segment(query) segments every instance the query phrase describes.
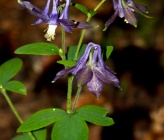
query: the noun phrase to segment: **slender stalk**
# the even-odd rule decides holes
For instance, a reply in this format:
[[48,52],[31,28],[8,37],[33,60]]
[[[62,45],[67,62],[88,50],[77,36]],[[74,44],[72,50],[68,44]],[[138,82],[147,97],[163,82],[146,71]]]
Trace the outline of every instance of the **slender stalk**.
[[80,39],[79,40],[78,45],[76,49],[76,54],[75,52],[74,60],[77,60],[78,55],[81,47],[82,43],[86,30],[87,29],[83,29],[81,33]]
[[[1,91],[8,103],[11,109],[18,120],[22,125],[23,121],[16,109],[13,104],[6,92],[5,89],[1,89],[0,91]],[[31,133],[33,132],[28,132],[28,133],[32,140],[36,140],[33,134]]]
[[[71,113],[71,104],[72,90],[73,76],[69,76],[71,77],[68,77],[68,83],[67,98],[67,113]],[[63,27],[62,28],[62,60],[66,60],[65,53],[66,53],[65,40],[65,31]]]
[[94,11],[97,11],[100,7],[106,0],[102,0],[95,8]]
[[65,54],[66,54],[65,40],[65,31],[63,27],[61,27],[62,29],[62,57],[61,55],[62,59],[62,60],[66,60]]
[[28,134],[31,138],[32,140],[36,140],[36,139],[32,132],[28,132]]
[[78,87],[75,98],[72,108],[71,113],[73,113],[75,108],[80,95],[82,88],[82,86]]
[[69,76],[68,79],[68,84],[67,97],[67,113],[71,113],[71,103],[72,91],[72,87],[74,76]]
[[[87,29],[83,29],[81,33],[79,41],[77,46],[76,53],[75,52],[74,60],[77,60],[78,55],[82,44],[82,40],[83,41],[86,30]],[[102,0],[94,9],[95,10],[92,10],[96,12],[99,8],[106,0]],[[87,18],[86,21],[87,22],[89,22],[92,17],[90,13],[89,13]]]
[[11,109],[20,123],[22,124],[23,122],[22,118],[21,118],[13,104],[7,94],[5,90],[3,88],[1,91],[8,103]]

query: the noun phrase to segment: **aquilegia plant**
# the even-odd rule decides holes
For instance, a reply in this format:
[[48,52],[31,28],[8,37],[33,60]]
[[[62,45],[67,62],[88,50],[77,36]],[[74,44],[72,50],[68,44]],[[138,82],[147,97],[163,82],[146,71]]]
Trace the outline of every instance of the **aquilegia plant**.
[[[11,79],[20,71],[23,62],[18,58],[14,58],[6,62],[0,66],[0,92],[2,93],[9,104],[13,112],[21,124],[17,131],[22,133],[11,140],[46,140],[46,127],[50,125],[52,126],[51,137],[52,140],[88,140],[88,129],[87,122],[102,126],[109,126],[114,124],[113,119],[107,116],[108,111],[107,110],[97,106],[91,105],[84,106],[76,110],[76,105],[82,89],[85,84],[88,89],[97,99],[101,98],[101,94],[104,83],[114,86],[120,90],[119,80],[116,76],[114,71],[110,67],[106,65],[104,61],[108,59],[113,49],[113,46],[105,46],[103,52],[101,45],[90,42],[86,44],[82,43],[87,29],[99,27],[98,26],[94,26],[89,23],[92,17],[96,14],[98,9],[102,6],[105,0],[100,0],[100,2],[93,10],[89,10],[84,6],[70,1],[72,0],[48,0],[43,10],[28,1],[18,0],[18,3],[32,15],[36,17],[36,21],[31,25],[42,24],[47,24],[48,27],[44,36],[46,38],[45,42],[28,44],[19,48],[14,52],[17,54],[48,55],[60,55],[62,60],[56,61],[60,64],[64,65],[65,68],[57,73],[53,80],[52,77],[52,84],[64,76],[68,76],[67,105],[66,111],[58,108],[50,108],[41,110],[30,116],[27,120],[23,121],[11,101],[6,91],[10,91],[26,95],[26,89],[23,83]],[[124,18],[126,22],[137,28],[137,19],[135,16],[134,11],[147,17],[147,10],[145,6],[137,4],[132,0],[113,0],[113,5],[114,13],[104,25],[104,32],[117,17]],[[78,44],[74,46],[69,46],[66,54],[65,39],[65,31],[72,33],[72,28],[81,28],[81,34]],[[79,20],[69,18],[69,9],[70,5],[84,13],[87,17],[86,21],[77,21]],[[61,48],[52,43],[46,42],[46,40],[55,42],[55,30],[60,26],[61,26]],[[73,80],[75,82],[77,91],[73,102],[71,105],[72,97]]]

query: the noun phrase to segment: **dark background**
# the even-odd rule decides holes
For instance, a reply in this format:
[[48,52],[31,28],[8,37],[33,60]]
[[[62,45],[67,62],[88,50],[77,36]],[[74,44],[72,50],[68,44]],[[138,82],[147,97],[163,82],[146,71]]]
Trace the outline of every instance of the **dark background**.
[[[99,28],[95,29],[89,29],[86,33],[84,43],[92,42],[100,44],[102,47],[105,46],[110,45],[114,46],[114,50],[111,55],[110,59],[106,63],[117,73],[116,75],[120,80],[122,90],[117,89],[114,87],[105,84],[99,100],[87,90],[85,86],[79,100],[78,107],[89,104],[93,104],[101,106],[109,110],[109,115],[114,119],[115,123],[113,126],[107,127],[100,127],[89,124],[90,132],[90,140],[118,140],[122,139],[129,140],[164,140],[164,54],[164,20],[163,16],[164,12],[164,0],[154,0],[134,1],[137,3],[143,4],[147,6],[149,11],[149,15],[154,18],[148,19],[136,13],[138,21],[138,27],[136,28],[124,22],[123,19],[117,18],[111,26],[105,32],[101,32],[104,27],[104,24],[113,13],[112,6],[112,1],[107,0],[98,11],[97,15],[89,22],[93,25],[99,25]],[[59,80],[54,84],[51,83],[57,72],[63,67],[55,62],[60,59],[58,56],[43,56],[21,55],[15,55],[14,50],[23,45],[36,42],[45,42],[44,31],[48,26],[44,23],[33,26],[30,25],[35,21],[36,18],[32,16],[18,4],[16,0],[0,0],[0,64],[14,57],[18,57],[22,59],[24,63],[22,69],[15,79],[19,80],[24,83],[27,88],[28,94],[25,96],[17,94],[8,93],[23,119],[25,119],[36,111],[51,107],[60,107],[65,109],[65,105],[67,86],[66,77]],[[0,93],[0,140],[9,140],[16,135],[16,131],[20,124],[12,112],[3,96]],[[66,32],[66,46],[77,45],[80,34],[80,29],[74,29],[72,34]],[[71,7],[70,10],[70,18],[85,22],[86,16],[77,10]],[[93,9],[99,2],[99,0],[85,1],[75,0],[72,2],[77,2],[86,5],[89,9]],[[56,32],[56,37],[53,42],[61,48],[61,38],[60,25]],[[39,0],[37,1],[31,0],[31,2],[35,3],[38,7],[43,8],[46,0]]]

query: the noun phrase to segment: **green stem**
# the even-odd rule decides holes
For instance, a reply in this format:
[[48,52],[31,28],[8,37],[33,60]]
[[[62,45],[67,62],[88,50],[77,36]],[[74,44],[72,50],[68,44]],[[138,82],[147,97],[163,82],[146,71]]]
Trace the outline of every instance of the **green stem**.
[[81,35],[77,46],[76,51],[74,58],[74,60],[77,60],[78,55],[81,47],[84,36],[85,35],[86,29],[83,29],[81,33]]
[[100,7],[106,0],[102,0],[95,8],[94,11],[97,11]]
[[65,40],[65,31],[63,27],[61,27],[62,29],[62,57],[61,55],[62,59],[62,60],[66,60],[65,54],[66,54]]
[[67,113],[71,113],[71,103],[72,91],[72,87],[74,76],[69,76],[68,79],[68,84],[67,97]]
[[[23,122],[22,118],[21,118],[13,104],[6,92],[5,89],[1,89],[1,91],[8,103],[11,109],[20,123],[22,124]],[[28,132],[28,133],[32,140],[36,140],[33,134],[31,133],[33,132]]]
[[18,113],[16,109],[12,103],[5,90],[3,88],[1,91],[8,103],[11,109],[20,123],[21,123],[22,125],[23,121]]
[[[77,101],[79,97],[81,90],[82,87],[78,87],[78,90],[76,94],[75,101],[73,105],[72,110],[71,109],[71,101],[72,91],[72,87],[74,76],[70,76],[68,79],[68,84],[67,99],[67,113],[69,113],[73,112],[75,107],[77,103]],[[74,58],[75,62],[77,60],[78,56],[82,43],[82,41],[83,41],[86,30],[87,29],[83,29],[81,33],[79,41],[77,47],[76,52]],[[95,7],[94,11],[96,12],[101,5],[106,1],[104,0],[103,0]],[[89,13],[87,18],[86,21],[87,22],[89,22],[92,17],[90,13]]]
[[[86,30],[87,29],[83,29],[81,33],[79,41],[77,47],[76,52],[74,58],[74,60],[77,60],[78,55],[82,44],[82,40],[83,41]],[[106,0],[102,0],[94,9],[95,10],[92,10],[96,12],[99,8]],[[90,13],[88,13],[88,18],[87,16],[86,22],[88,23],[92,17]]]
[[82,88],[82,86],[81,86],[79,87],[78,87],[77,91],[74,102],[72,108],[71,113],[73,113],[75,108],[80,95]]
[[[72,93],[72,89],[73,77],[75,76],[69,76],[68,79],[68,83],[67,98],[67,113],[71,113],[71,101]],[[65,31],[63,27],[62,28],[62,56],[61,54],[62,60],[66,60],[65,53],[66,53],[65,42]]]
[[31,138],[32,140],[36,140],[36,139],[32,132],[28,132],[28,134]]

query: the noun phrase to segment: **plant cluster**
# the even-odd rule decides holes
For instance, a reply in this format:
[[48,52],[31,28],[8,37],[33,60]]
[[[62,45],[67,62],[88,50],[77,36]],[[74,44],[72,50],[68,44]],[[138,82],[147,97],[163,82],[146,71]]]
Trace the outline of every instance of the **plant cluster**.
[[[42,10],[28,1],[18,0],[18,3],[32,15],[38,19],[32,24],[34,25],[42,23],[46,23],[48,27],[45,34],[46,42],[39,42],[25,45],[15,50],[15,54],[34,55],[60,55],[61,60],[57,61],[60,64],[64,65],[65,68],[57,73],[52,82],[52,84],[61,77],[66,75],[68,76],[67,103],[67,109],[63,110],[58,108],[50,108],[41,110],[30,116],[27,120],[23,121],[11,101],[6,91],[10,91],[26,95],[26,89],[22,82],[11,80],[19,71],[22,65],[22,60],[18,58],[14,58],[6,62],[0,66],[0,91],[4,96],[18,120],[21,124],[17,131],[22,133],[11,140],[46,140],[46,127],[53,124],[51,135],[51,140],[88,140],[88,127],[86,121],[97,125],[106,126],[114,125],[113,119],[107,116],[108,111],[102,107],[91,105],[84,106],[76,110],[76,105],[82,89],[85,84],[89,90],[97,99],[101,98],[101,92],[103,88],[103,83],[115,86],[117,88],[121,89],[118,78],[115,76],[115,72],[108,66],[104,63],[109,57],[114,47],[110,46],[102,47],[98,44],[91,42],[87,44],[83,44],[83,39],[87,30],[91,28],[96,28],[99,26],[91,26],[90,21],[94,15],[96,15],[97,11],[103,4],[106,0],[100,0],[99,4],[92,10],[90,10],[81,4],[75,3],[70,0],[47,0],[47,2],[44,9]],[[113,0],[113,5],[114,13],[104,25],[104,32],[112,22],[113,23],[117,16],[124,19],[125,22],[137,28],[137,19],[134,12],[136,12],[149,18],[147,15],[147,9],[145,6],[137,4],[132,0]],[[65,31],[71,33],[73,28],[80,28],[82,29],[78,44],[74,46],[65,47]],[[76,8],[88,16],[85,22],[78,21],[75,19],[69,19],[69,6]],[[54,44],[56,35],[55,30],[61,24],[61,48]],[[73,81],[76,81],[77,85],[77,90],[73,104],[71,104],[72,96],[72,91]],[[65,52],[68,47],[67,53]]]

